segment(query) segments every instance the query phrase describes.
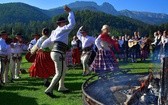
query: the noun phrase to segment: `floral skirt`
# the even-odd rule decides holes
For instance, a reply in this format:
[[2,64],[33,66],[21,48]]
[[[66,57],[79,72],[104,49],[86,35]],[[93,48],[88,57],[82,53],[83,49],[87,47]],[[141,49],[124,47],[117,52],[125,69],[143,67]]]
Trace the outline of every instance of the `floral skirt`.
[[116,70],[118,70],[118,63],[114,54],[112,51],[99,50],[97,53],[95,58],[93,62],[90,67],[91,70],[97,73],[106,72],[110,72]]
[[50,52],[38,51],[34,62],[30,68],[29,71],[31,77],[36,77],[45,78],[49,78],[50,76],[54,76],[55,74],[55,67],[54,63],[51,58],[50,56]]

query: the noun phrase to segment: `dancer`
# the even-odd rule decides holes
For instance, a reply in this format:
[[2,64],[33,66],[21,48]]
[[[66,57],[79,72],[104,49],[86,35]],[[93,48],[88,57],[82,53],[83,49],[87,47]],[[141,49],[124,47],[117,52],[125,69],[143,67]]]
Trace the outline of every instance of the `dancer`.
[[80,51],[79,44],[80,44],[78,39],[77,36],[74,36],[72,42],[71,40],[72,50],[72,58],[73,64],[75,67],[78,63],[79,66],[80,62]]
[[42,31],[42,35],[35,45],[32,47],[31,52],[32,54],[37,53],[35,59],[34,63],[32,65],[29,70],[31,78],[32,77],[36,77],[43,78],[44,80],[44,86],[48,87],[50,83],[49,83],[48,79],[50,76],[54,76],[55,72],[55,68],[54,63],[51,58],[50,56],[50,52],[49,48],[44,50],[45,51],[37,51],[40,49],[41,45],[49,36],[49,30],[48,28],[44,28]]
[[102,74],[106,72],[110,72],[118,69],[118,64],[115,57],[114,52],[110,49],[114,48],[114,49],[119,52],[119,49],[115,43],[116,42],[112,39],[111,39],[109,35],[110,29],[108,25],[104,25],[102,28],[102,32],[98,37],[95,42],[96,45],[98,49],[98,52],[91,66],[91,70],[92,70],[99,74]]
[[36,53],[32,54],[30,53],[32,52],[30,52],[32,48],[37,42],[37,41],[40,37],[40,35],[38,34],[37,34],[33,35],[33,37],[34,39],[30,41],[29,45],[27,51],[28,49],[28,51],[25,56],[26,60],[31,63],[33,63],[34,62],[36,57]]
[[65,62],[65,55],[68,48],[68,38],[69,34],[74,27],[76,23],[74,14],[69,7],[66,6],[64,7],[65,11],[69,13],[68,19],[69,23],[70,24],[66,25],[66,19],[62,17],[59,18],[57,22],[58,27],[54,30],[52,32],[50,37],[45,41],[43,43],[41,47],[43,49],[48,45],[54,42],[53,47],[51,54],[51,57],[54,62],[55,66],[56,73],[51,82],[50,86],[45,90],[45,94],[53,98],[55,98],[55,94],[54,96],[53,91],[56,85],[59,83],[58,91],[61,92],[65,93],[69,92],[69,89],[65,88],[64,83],[65,73],[67,68]]
[[7,31],[2,31],[0,35],[0,87],[2,87],[3,83],[3,77],[4,71],[6,67],[5,66],[5,60],[7,57],[6,53],[7,55],[7,50],[8,46],[5,41],[6,40],[8,36],[6,32]]
[[37,43],[37,41],[40,37],[40,35],[38,34],[37,34],[33,35],[33,37],[34,39],[30,41],[28,48],[28,51],[30,51],[33,46]]
[[82,43],[82,51],[81,60],[83,67],[83,74],[81,75],[85,76],[89,74],[89,64],[88,66],[90,55],[91,57],[93,47],[95,42],[95,38],[91,36],[87,35],[87,31],[85,27],[81,26],[83,27],[80,27],[77,33],[78,40],[79,39]]

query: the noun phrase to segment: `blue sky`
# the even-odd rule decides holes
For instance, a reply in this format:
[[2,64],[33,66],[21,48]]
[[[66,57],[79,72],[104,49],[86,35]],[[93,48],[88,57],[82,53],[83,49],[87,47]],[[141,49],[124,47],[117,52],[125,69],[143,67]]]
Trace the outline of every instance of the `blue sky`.
[[[104,2],[108,2],[112,4],[117,10],[121,10],[125,9],[139,11],[155,12],[158,13],[167,13],[168,15],[168,0],[81,0],[84,1],[93,1],[99,4],[100,5]],[[45,9],[49,9],[58,7],[63,5],[68,4],[75,1],[82,1],[80,0],[0,0],[0,3],[17,2],[23,2],[40,8]]]

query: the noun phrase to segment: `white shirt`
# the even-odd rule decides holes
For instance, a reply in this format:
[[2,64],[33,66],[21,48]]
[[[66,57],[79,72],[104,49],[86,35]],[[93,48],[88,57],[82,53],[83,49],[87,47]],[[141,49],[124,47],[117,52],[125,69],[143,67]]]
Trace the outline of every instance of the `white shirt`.
[[7,45],[7,54],[9,60],[11,56],[11,46],[9,45]]
[[101,35],[99,35],[95,41],[95,45],[97,46],[98,50],[103,50],[101,49],[107,50],[111,50],[108,43],[104,41],[101,40]]
[[58,26],[55,30],[53,30],[50,37],[46,40],[44,42],[41,47],[41,48],[45,48],[47,45],[45,44],[50,44],[56,42],[54,41],[59,41],[64,43],[68,45],[68,38],[69,34],[74,27],[76,23],[75,21],[75,17],[73,12],[69,12],[69,14],[68,18],[69,24],[62,27]]
[[7,55],[7,53],[8,45],[6,43],[4,39],[0,38],[0,54],[3,55]]
[[[155,36],[154,42],[151,44],[156,45],[158,40],[161,36],[162,35],[157,35],[159,36]],[[160,42],[159,43],[160,45]]]
[[72,40],[71,42],[71,46],[74,48],[77,48],[77,44],[78,44],[76,40]]
[[28,45],[28,50],[32,50],[31,49],[36,43],[37,42],[36,39],[32,39],[34,40],[31,40],[29,46]]
[[36,44],[32,47],[31,51],[32,55],[34,53],[39,49],[40,49],[40,48],[42,44],[48,37],[43,35],[43,36],[38,39]]
[[95,41],[95,38],[91,36],[88,36],[88,35],[84,37],[80,32],[80,30],[78,30],[77,35],[78,39],[82,42],[82,49],[83,49],[92,45],[94,45]]
[[13,47],[11,47],[11,53],[16,54],[21,54],[23,51],[23,44],[19,43],[10,43],[13,44]]
[[165,44],[167,44],[168,42],[168,38],[163,36],[162,35],[161,41],[163,45],[164,48]]

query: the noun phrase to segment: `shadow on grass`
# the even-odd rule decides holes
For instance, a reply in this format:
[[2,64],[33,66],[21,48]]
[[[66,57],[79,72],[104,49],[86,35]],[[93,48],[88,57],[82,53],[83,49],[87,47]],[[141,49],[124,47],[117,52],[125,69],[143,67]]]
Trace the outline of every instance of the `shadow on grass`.
[[140,64],[144,63],[142,64],[147,63],[152,63],[152,61],[151,60],[141,61],[138,60],[136,63],[132,63],[131,61],[125,62],[120,61],[119,64],[119,65],[123,65],[121,66],[126,65],[127,65],[131,63],[132,64]]
[[[2,88],[0,89],[3,90],[11,91],[20,90],[30,90],[33,91],[31,90],[35,91],[40,89],[33,87],[29,87],[25,85],[24,86],[22,85],[11,85],[9,86],[5,86]],[[1,104],[0,103],[0,105],[1,105]]]
[[76,91],[81,90],[81,87],[83,83],[81,82],[72,82],[64,84],[72,91]]
[[24,96],[20,96],[16,93],[6,92],[0,92],[0,98],[1,102],[0,100],[0,105],[38,105],[37,101],[36,103],[36,98],[26,97]]

